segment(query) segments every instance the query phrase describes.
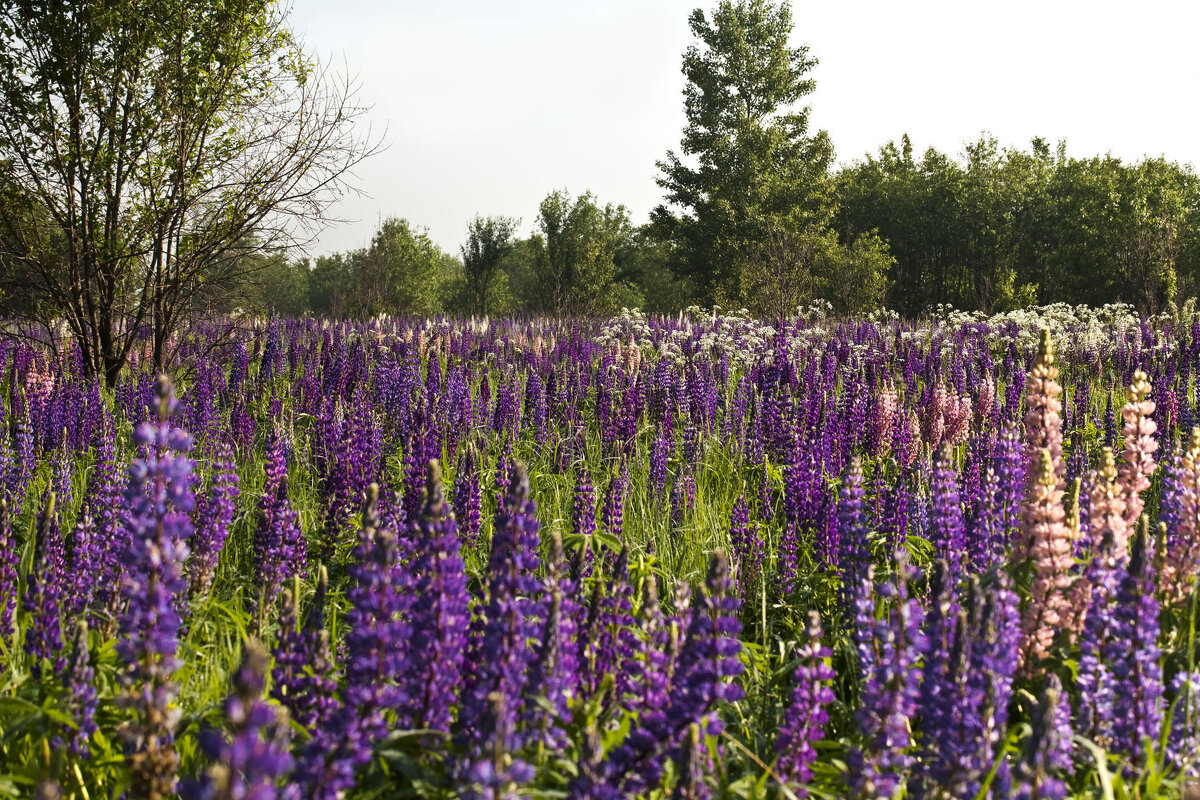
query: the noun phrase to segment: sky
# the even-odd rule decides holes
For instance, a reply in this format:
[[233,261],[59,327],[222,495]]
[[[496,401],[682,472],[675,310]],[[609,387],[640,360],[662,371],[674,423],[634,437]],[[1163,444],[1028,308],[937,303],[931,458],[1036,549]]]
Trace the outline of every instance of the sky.
[[[456,253],[475,214],[517,217],[521,236],[535,229],[538,203],[555,188],[577,195],[589,189],[601,203],[623,203],[639,225],[662,199],[655,163],[678,146],[684,125],[681,57],[692,41],[687,19],[695,6],[710,11],[717,0],[423,0],[293,0],[290,22],[310,53],[344,66],[359,82],[359,99],[372,107],[365,121],[386,149],[360,166],[352,182],[363,194],[343,198],[331,212],[347,222],[326,230],[308,249],[313,256],[365,246],[381,218],[405,217],[450,253]],[[1129,161],[1156,155],[1200,167],[1200,54],[1193,42],[1200,25],[1200,2],[1083,2],[1008,0],[1002,3],[862,0],[796,1],[792,45],[807,45],[820,64],[812,72],[817,88],[807,99],[812,128],[828,130],[842,164],[858,160],[907,132],[918,153],[930,146],[958,156],[964,144],[988,130],[1005,146],[1025,147],[1033,136],[1067,143],[1067,154],[1083,157],[1108,153]]]

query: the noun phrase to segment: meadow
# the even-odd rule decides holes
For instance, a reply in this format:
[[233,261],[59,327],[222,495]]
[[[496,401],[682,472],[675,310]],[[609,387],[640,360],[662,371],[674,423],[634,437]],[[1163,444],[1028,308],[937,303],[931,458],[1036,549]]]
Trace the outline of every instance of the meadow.
[[661,317],[627,311],[611,319],[377,318],[367,322],[227,318],[180,340],[170,379],[147,370],[148,348],[136,347],[128,370],[112,388],[88,378],[71,340],[0,339],[0,796],[54,798],[781,798],[1133,798],[1190,796],[1199,765],[1196,572],[1200,571],[1200,440],[1194,383],[1200,368],[1200,321],[1185,313],[1140,319],[1126,306],[1049,307],[992,317],[941,310],[919,320],[826,318],[820,306],[778,325],[714,309]]

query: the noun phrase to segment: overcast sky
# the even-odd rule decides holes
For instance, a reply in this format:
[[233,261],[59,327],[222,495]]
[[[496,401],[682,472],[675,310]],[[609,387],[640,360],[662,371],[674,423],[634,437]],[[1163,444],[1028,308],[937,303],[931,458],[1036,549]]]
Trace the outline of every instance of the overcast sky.
[[[678,144],[683,125],[681,55],[692,41],[686,21],[697,0],[423,0],[294,0],[291,21],[311,53],[343,61],[357,77],[376,132],[384,132],[387,150],[361,166],[356,183],[367,196],[345,200],[334,212],[351,221],[324,233],[311,254],[362,247],[382,217],[401,216],[422,227],[444,248],[455,254],[475,213],[519,217],[523,234],[534,228],[539,201],[556,187],[578,194],[590,189],[601,202],[624,203],[639,225],[660,200],[655,162]],[[840,163],[849,163],[908,131],[918,152],[929,146],[958,155],[964,142],[988,130],[1005,145],[1024,146],[1032,136],[1066,140],[1071,155],[1111,154],[1133,161],[1147,154],[1200,165],[1200,58],[1193,39],[1200,28],[1200,2],[1077,2],[1012,0],[1000,3],[827,0],[793,4],[793,44],[806,44],[818,59],[811,122],[831,134]]]

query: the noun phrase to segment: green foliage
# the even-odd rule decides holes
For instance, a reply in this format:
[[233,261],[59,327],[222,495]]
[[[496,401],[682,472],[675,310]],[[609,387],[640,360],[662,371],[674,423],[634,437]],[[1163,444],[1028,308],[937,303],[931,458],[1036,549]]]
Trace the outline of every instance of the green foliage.
[[484,315],[497,308],[499,297],[504,293],[506,281],[501,270],[501,264],[512,249],[512,243],[519,220],[500,216],[477,216],[469,223],[467,242],[461,246],[461,258],[465,277],[463,289],[464,297],[463,310],[473,314]]
[[589,191],[574,199],[565,191],[555,190],[539,206],[538,231],[518,253],[529,261],[513,265],[520,276],[522,306],[527,309],[555,313],[606,313],[638,300],[639,295],[623,274],[633,250],[634,230],[625,206],[608,204],[601,207]]
[[1128,165],[1111,156],[1082,159],[1067,157],[1063,143],[1053,152],[1042,139],[1034,139],[1028,150],[1000,148],[996,139],[988,135],[966,145],[962,161],[931,148],[917,161],[907,136],[837,173],[837,228],[845,235],[876,229],[895,257],[887,303],[909,316],[941,303],[991,313],[1048,302],[1087,303],[1129,302],[1145,313],[1159,313],[1176,297],[1195,293],[1200,284],[1200,194],[1193,169],[1158,158]]
[[462,263],[437,247],[424,229],[417,229],[404,219],[388,218],[380,224],[368,247],[318,258],[308,278],[308,309],[320,316],[347,316],[362,318],[383,314],[402,315],[427,315],[439,312],[463,291]]
[[[784,223],[804,229],[823,227],[830,213],[828,171],[833,158],[833,147],[824,131],[809,136],[808,109],[797,110],[794,106],[816,87],[808,72],[817,64],[805,48],[788,46],[792,25],[790,6],[762,0],[722,1],[710,19],[699,8],[688,21],[697,42],[684,55],[686,125],[678,154],[672,150],[658,166],[662,172],[658,182],[666,192],[665,204],[654,211],[654,220],[661,233],[679,247],[683,274],[695,280],[702,300],[738,300],[742,295],[739,267],[772,227]],[[674,216],[671,206],[683,212]]]

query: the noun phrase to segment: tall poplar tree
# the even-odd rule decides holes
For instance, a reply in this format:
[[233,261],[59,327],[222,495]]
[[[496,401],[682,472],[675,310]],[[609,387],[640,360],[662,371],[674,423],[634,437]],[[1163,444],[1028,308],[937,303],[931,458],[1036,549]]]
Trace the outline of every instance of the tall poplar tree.
[[817,232],[828,224],[830,213],[830,169],[834,150],[826,132],[809,133],[809,107],[796,107],[816,86],[809,74],[817,62],[804,46],[792,47],[788,40],[793,28],[790,6],[765,0],[722,0],[710,20],[700,8],[691,13],[690,26],[697,41],[684,55],[686,125],[679,152],[672,151],[657,165],[662,173],[657,182],[666,192],[665,203],[654,210],[655,226],[677,245],[684,260],[682,270],[693,278],[704,301],[731,302],[742,298],[741,266],[767,234],[782,224],[791,229]]

